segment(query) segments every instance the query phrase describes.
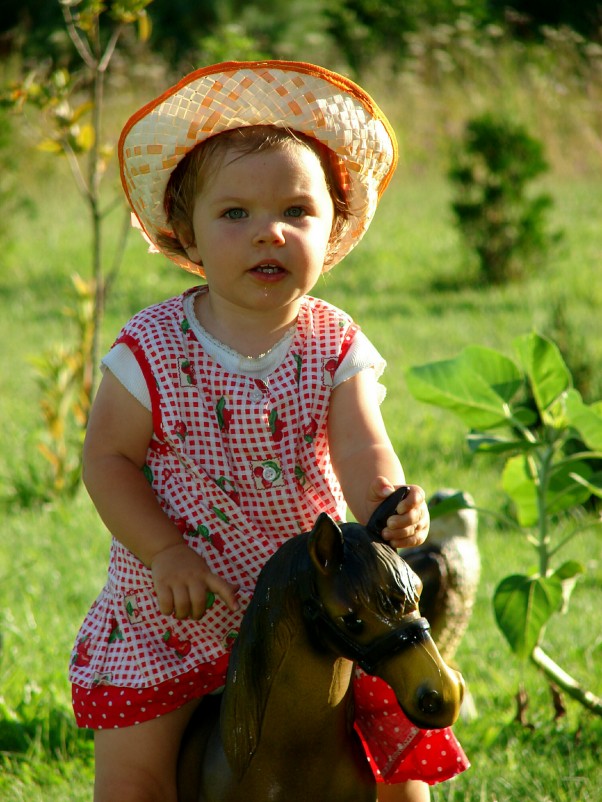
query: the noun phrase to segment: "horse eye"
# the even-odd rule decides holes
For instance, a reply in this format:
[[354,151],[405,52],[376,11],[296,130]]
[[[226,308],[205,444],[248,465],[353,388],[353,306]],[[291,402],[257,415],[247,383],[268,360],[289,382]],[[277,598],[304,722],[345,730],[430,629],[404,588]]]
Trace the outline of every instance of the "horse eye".
[[364,628],[364,624],[363,620],[358,618],[354,613],[342,616],[342,620],[347,630],[353,634],[360,634]]
[[394,614],[399,615],[403,615],[405,611],[406,603],[406,598],[401,598],[397,596],[390,596],[389,599],[389,603]]

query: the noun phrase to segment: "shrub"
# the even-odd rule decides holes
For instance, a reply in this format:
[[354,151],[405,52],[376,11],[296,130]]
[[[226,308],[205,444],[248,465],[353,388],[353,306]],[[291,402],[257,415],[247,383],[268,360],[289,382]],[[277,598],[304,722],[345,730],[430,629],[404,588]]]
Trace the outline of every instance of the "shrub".
[[451,205],[461,234],[468,248],[475,252],[484,278],[488,283],[497,284],[520,278],[541,261],[558,235],[550,233],[546,224],[546,216],[552,204],[552,198],[545,192],[529,198],[527,191],[528,183],[548,170],[541,143],[529,135],[523,127],[486,113],[467,122],[463,140],[454,153],[448,175],[455,188],[456,196]]

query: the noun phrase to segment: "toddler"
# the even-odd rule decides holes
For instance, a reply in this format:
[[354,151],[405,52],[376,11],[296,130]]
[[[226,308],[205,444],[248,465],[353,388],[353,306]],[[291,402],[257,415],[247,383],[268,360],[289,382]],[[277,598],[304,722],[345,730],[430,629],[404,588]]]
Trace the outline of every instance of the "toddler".
[[[311,528],[321,511],[344,521],[347,507],[364,524],[381,501],[406,480],[379,413],[383,359],[346,313],[309,294],[323,274],[341,260],[364,235],[397,162],[395,139],[389,123],[368,95],[346,78],[307,63],[263,62],[217,64],[194,72],[133,115],[121,135],[119,153],[123,185],[137,223],[153,247],[205,282],[137,314],[126,324],[103,363],[103,376],[93,405],[84,448],[84,482],[113,539],[107,583],[85,619],[75,644],[71,665],[74,709],[79,726],[95,729],[95,802],[176,802],[176,764],[183,731],[203,696],[223,688],[230,648],[262,567],[284,540]],[[467,766],[461,747],[447,729],[391,761],[370,757],[379,780],[380,800],[428,801],[428,783],[452,777]],[[382,534],[395,547],[415,546],[425,539],[430,523],[422,489],[412,485]],[[363,729],[359,696],[357,728]],[[377,704],[365,720],[378,715]]]

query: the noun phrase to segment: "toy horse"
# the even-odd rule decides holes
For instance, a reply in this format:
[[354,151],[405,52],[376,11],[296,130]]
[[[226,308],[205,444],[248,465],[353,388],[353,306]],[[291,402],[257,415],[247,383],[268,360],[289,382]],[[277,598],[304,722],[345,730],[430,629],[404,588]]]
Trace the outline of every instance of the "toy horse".
[[367,527],[356,524],[337,525],[327,514],[320,515],[312,531],[286,541],[263,568],[231,656],[223,698],[206,697],[194,717],[182,747],[180,802],[375,802],[376,783],[353,725],[351,681],[355,665],[389,683],[409,720],[422,729],[450,726],[457,718],[463,694],[463,679],[443,662],[431,638],[427,621],[418,615],[420,580],[391,547],[379,538],[385,521],[400,499],[396,493],[377,508]]

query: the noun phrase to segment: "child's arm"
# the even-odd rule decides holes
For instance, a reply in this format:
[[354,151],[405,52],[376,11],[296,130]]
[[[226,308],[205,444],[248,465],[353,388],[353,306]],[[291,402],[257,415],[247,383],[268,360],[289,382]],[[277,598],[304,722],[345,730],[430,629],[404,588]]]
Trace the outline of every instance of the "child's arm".
[[86,487],[102,519],[113,536],[151,569],[161,612],[179,618],[200,618],[205,610],[208,590],[217,593],[232,610],[237,609],[236,588],[210,572],[204,559],[187,546],[180,532],[163,511],[142,471],[152,433],[152,415],[123,386],[110,372],[106,371],[100,384],[91,413],[83,452],[83,474]]
[[[347,504],[358,522],[365,523],[381,501],[397,487],[405,483],[404,473],[387,434],[377,399],[375,373],[371,370],[365,370],[335,388],[331,398],[328,423],[330,452],[335,472],[341,484]],[[398,514],[390,517],[382,536],[396,548],[416,546],[423,542],[428,532],[429,516],[423,489],[411,484],[409,494],[397,507]]]

